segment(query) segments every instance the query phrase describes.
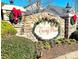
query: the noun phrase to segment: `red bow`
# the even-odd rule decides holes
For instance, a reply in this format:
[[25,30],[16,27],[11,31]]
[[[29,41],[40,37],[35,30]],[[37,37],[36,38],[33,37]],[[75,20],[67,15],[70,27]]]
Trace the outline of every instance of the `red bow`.
[[76,23],[77,17],[75,14],[73,17],[74,22]]

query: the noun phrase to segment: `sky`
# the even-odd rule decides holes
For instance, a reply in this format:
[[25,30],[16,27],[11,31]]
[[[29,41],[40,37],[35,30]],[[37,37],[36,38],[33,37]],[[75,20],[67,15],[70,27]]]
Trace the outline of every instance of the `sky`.
[[[75,7],[77,3],[74,2],[78,0],[41,0],[41,4],[42,6],[46,6],[50,4],[51,5],[63,7],[65,8],[67,3],[69,2],[69,3],[72,8],[77,8]],[[27,0],[14,0],[14,5],[21,6],[23,7],[29,5],[29,1]],[[9,1],[10,0],[2,0],[0,1],[6,3],[10,4]],[[33,0],[31,1],[36,1],[34,0]]]

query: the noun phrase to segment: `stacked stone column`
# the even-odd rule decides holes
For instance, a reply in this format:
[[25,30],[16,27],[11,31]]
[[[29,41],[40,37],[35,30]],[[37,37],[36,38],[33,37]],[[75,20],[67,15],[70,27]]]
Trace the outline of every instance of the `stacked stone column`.
[[64,15],[65,21],[65,27],[64,31],[65,29],[64,38],[69,38],[69,22],[70,18],[69,20],[69,15],[71,7],[70,8],[69,3],[67,3],[65,16]]
[[69,34],[69,19],[68,15],[65,19],[65,30],[64,37],[67,38],[68,38]]

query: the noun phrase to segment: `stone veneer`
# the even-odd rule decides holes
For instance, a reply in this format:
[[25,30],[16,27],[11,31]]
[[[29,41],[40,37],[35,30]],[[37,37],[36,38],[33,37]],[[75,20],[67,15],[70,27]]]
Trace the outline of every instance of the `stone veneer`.
[[56,19],[57,22],[60,23],[60,35],[56,38],[63,38],[64,36],[64,19],[63,19],[58,16],[53,15],[50,13],[46,12],[43,12],[35,14],[27,16],[26,17],[26,21],[24,23],[24,33],[28,33],[26,34],[27,38],[32,39],[36,39],[32,32],[33,27],[35,22],[40,21],[38,20],[42,20],[42,18],[46,18],[45,17],[49,19]]
[[[64,19],[59,17],[59,16],[54,15],[51,13],[45,11],[43,12],[42,12],[34,14],[27,16],[26,15],[24,20],[26,20],[24,22],[22,21],[24,24],[24,36],[27,38],[35,40],[36,39],[37,40],[35,36],[33,35],[32,31],[34,24],[35,23],[40,20],[42,20],[42,18],[46,18],[45,17],[49,19],[55,19],[59,24],[60,22],[60,35],[56,38],[64,38],[64,24],[65,26],[64,22],[65,23]],[[69,22],[69,35],[70,37],[71,33],[75,31],[76,29],[76,24],[72,26]],[[20,29],[19,31],[21,31]]]

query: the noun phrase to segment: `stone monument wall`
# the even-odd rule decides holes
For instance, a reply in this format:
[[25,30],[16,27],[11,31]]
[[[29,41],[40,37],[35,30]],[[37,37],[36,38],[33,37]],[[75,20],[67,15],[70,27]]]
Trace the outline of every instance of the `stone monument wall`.
[[42,18],[55,19],[60,25],[60,33],[58,37],[56,38],[64,38],[64,19],[63,19],[58,16],[56,16],[50,13],[46,12],[43,12],[35,14],[27,16],[26,16],[24,24],[24,32],[27,37],[27,38],[31,39],[35,39],[37,38],[33,35],[32,30],[34,26],[35,23],[41,20],[42,20]]

